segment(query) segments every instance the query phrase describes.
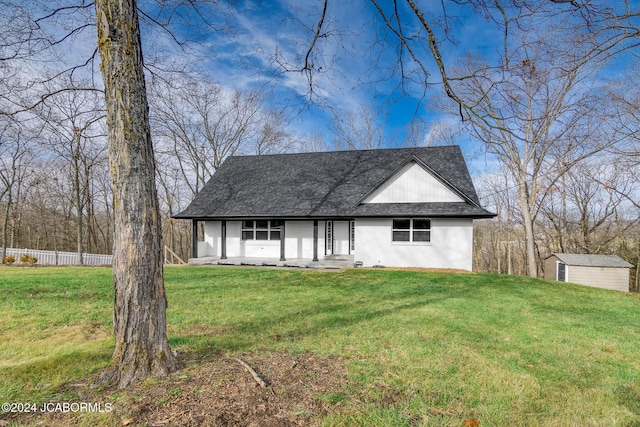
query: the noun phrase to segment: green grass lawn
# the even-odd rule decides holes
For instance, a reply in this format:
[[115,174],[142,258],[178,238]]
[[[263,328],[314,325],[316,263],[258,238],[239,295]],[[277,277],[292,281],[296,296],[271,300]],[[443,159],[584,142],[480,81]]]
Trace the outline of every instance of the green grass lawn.
[[[482,426],[640,426],[640,296],[520,277],[482,274],[454,274],[355,269],[341,273],[243,268],[176,267],[166,269],[170,345],[185,359],[209,360],[226,353],[287,351],[293,353],[309,351],[322,355],[340,355],[349,371],[349,382],[343,394],[332,399],[341,402],[327,419],[318,421],[327,425],[464,425],[464,419],[477,418]],[[108,363],[112,350],[111,323],[113,296],[110,270],[99,268],[34,268],[0,267],[0,402],[47,401],[76,398],[66,385],[83,381]]]

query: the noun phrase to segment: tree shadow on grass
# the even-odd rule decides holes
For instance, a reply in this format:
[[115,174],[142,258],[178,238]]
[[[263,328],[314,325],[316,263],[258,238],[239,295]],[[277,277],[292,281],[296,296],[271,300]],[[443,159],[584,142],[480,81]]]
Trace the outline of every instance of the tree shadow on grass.
[[329,331],[347,328],[373,321],[423,307],[436,304],[451,297],[445,292],[423,294],[414,287],[399,288],[398,290],[381,293],[373,302],[370,295],[357,293],[351,298],[340,297],[341,301],[332,302],[326,298],[310,303],[302,301],[300,305],[281,310],[275,315],[265,315],[249,320],[226,324],[221,332],[192,334],[179,332],[169,337],[172,348],[183,348],[189,357],[208,360],[213,356],[225,351],[238,352],[245,352],[256,348],[256,342],[293,342],[306,338],[323,335],[330,335]]
[[21,401],[25,399],[36,400],[53,399],[57,397],[65,397],[69,390],[65,385],[71,381],[85,381],[92,374],[104,368],[109,362],[114,348],[110,346],[92,350],[75,350],[61,355],[41,358],[30,362],[0,368],[0,376],[3,380],[0,386],[0,395],[3,395],[6,401]]

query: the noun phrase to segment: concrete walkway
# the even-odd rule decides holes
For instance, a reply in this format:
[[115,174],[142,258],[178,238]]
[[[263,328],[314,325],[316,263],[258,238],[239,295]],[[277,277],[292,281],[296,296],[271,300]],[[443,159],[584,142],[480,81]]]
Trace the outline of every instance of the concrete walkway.
[[284,261],[274,258],[233,257],[222,259],[218,257],[208,257],[190,258],[187,263],[197,265],[207,265],[258,266],[285,267],[328,269],[341,269],[354,267],[354,257],[351,255],[339,255],[332,256],[316,261],[306,258],[300,258],[288,259]]

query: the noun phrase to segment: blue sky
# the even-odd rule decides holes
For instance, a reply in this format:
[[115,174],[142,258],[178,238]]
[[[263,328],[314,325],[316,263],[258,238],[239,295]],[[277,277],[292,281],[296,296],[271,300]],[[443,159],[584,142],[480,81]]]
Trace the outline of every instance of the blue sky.
[[[361,103],[373,105],[380,114],[381,125],[397,136],[416,116],[431,123],[454,122],[459,119],[445,115],[432,108],[432,99],[443,95],[434,62],[428,62],[432,76],[429,80],[431,86],[425,92],[424,85],[407,82],[402,86],[397,74],[392,69],[397,58],[394,44],[387,44],[383,41],[386,31],[369,0],[356,0],[348,2],[331,1],[323,30],[328,36],[318,39],[317,54],[313,59],[316,69],[313,84],[314,93],[310,96],[307,78],[303,73],[284,70],[283,64],[293,69],[300,66],[321,13],[322,0],[245,1],[235,2],[233,7],[218,11],[216,22],[220,29],[200,28],[199,32],[189,29],[191,35],[198,39],[197,54],[201,59],[197,65],[213,79],[228,89],[248,89],[262,87],[272,91],[271,101],[277,106],[288,105],[296,118],[291,124],[297,131],[326,131],[332,108],[344,111],[355,111]],[[495,29],[484,25],[467,14],[459,17],[461,23],[456,27],[455,42],[446,44],[446,57],[451,63],[468,51],[491,55],[495,54],[494,40],[497,35]],[[176,55],[182,55],[167,37],[163,44],[166,48],[174,50]],[[154,49],[159,36],[154,29],[154,42],[147,49]],[[435,14],[441,13],[441,6],[436,5]],[[406,69],[411,72],[411,65],[405,62]]]
[[[434,62],[426,61],[431,74],[427,91],[423,81],[400,81],[396,70],[397,46],[393,37],[384,39],[388,32],[370,0],[330,1],[322,36],[318,40],[312,60],[315,66],[313,86],[314,94],[310,98],[308,81],[304,73],[284,70],[283,65],[292,69],[299,67],[312,39],[323,5],[323,0],[234,0],[211,5],[206,2],[193,2],[199,7],[197,11],[187,6],[171,8],[172,1],[139,0],[143,48],[149,73],[178,68],[196,69],[228,91],[262,88],[269,91],[270,105],[275,108],[287,108],[292,118],[289,125],[294,132],[323,134],[328,143],[334,137],[330,130],[332,115],[357,110],[362,105],[372,106],[379,114],[378,125],[388,133],[388,146],[401,142],[407,125],[417,118],[435,129],[459,124],[459,117],[445,114],[434,108],[434,99],[443,96]],[[36,23],[46,34],[66,41],[24,61],[19,66],[25,81],[53,76],[65,69],[87,63],[85,67],[73,72],[75,83],[81,86],[88,82],[101,86],[98,55],[93,62],[86,62],[96,51],[95,10],[88,1],[87,8],[77,8],[84,3],[73,0],[31,0],[27,2],[16,1],[14,5],[30,17],[43,18]],[[447,1],[456,43],[447,43],[444,55],[452,63],[468,50],[493,54],[492,41],[496,37],[495,28],[484,26],[469,13],[456,15]],[[419,6],[433,18],[442,15],[442,3],[429,1]],[[166,32],[156,24],[170,17],[171,23]],[[405,61],[406,72],[415,72],[415,66]],[[399,14],[409,22],[410,13],[405,10]],[[176,41],[190,40],[183,48]],[[61,85],[67,85],[69,78],[65,75]],[[384,8],[393,3],[380,1]],[[413,32],[420,28],[414,24]],[[50,89],[38,87],[42,92]]]
[[[331,117],[334,112],[356,111],[361,104],[370,105],[379,113],[379,124],[388,136],[386,146],[402,143],[409,123],[418,118],[426,128],[425,141],[442,129],[460,127],[461,119],[458,115],[444,112],[437,107],[438,102],[447,101],[436,65],[424,44],[420,53],[430,73],[426,90],[420,74],[413,80],[400,81],[396,71],[397,44],[384,25],[370,0],[330,1],[323,30],[326,35],[318,40],[316,52],[312,59],[318,71],[313,74],[314,94],[310,98],[308,82],[304,73],[284,70],[282,65],[294,69],[300,66],[311,41],[322,10],[323,0],[239,0],[215,10],[207,18],[215,17],[215,27],[183,28],[200,43],[194,46],[194,65],[228,90],[262,88],[269,90],[271,103],[276,109],[286,106],[293,118],[289,125],[295,132],[323,134],[326,142],[332,143]],[[446,67],[451,67],[469,55],[496,63],[502,51],[502,34],[497,24],[474,14],[468,7],[456,7],[452,1],[422,1],[419,5],[436,31]],[[483,153],[482,146],[463,133],[454,140],[462,147],[473,176],[488,175],[498,167],[497,159]],[[157,50],[155,42],[183,58],[184,54],[167,35],[159,34],[156,27],[151,37],[143,38],[147,50]],[[427,39],[409,10],[399,11],[404,23],[423,40]],[[449,31],[446,36],[442,26],[436,26],[444,20],[443,4],[445,4]],[[415,64],[404,62],[405,70],[410,75],[415,69]],[[538,22],[534,30],[543,31],[544,22]],[[383,8],[393,3],[380,0]],[[397,2],[403,7],[407,7],[405,2]]]
[[[301,65],[321,13],[323,0],[221,0],[212,6],[205,2],[192,2],[199,7],[198,12],[187,7],[159,10],[160,5],[170,7],[171,1],[138,0],[139,7],[147,16],[142,15],[142,41],[149,73],[163,69],[187,68],[196,69],[228,91],[260,88],[270,91],[270,107],[287,108],[292,118],[289,124],[292,131],[323,134],[329,144],[333,136],[330,129],[332,114],[357,110],[361,104],[373,106],[379,114],[378,124],[386,130],[389,146],[402,142],[407,124],[419,118],[430,132],[460,126],[461,120],[457,114],[445,113],[436,108],[437,101],[445,98],[437,69],[425,45],[426,35],[408,10],[400,10],[399,14],[407,31],[418,35],[420,54],[430,72],[427,89],[414,63],[404,62],[406,74],[414,78],[401,81],[397,72],[397,44],[381,20],[371,0],[330,1],[322,36],[318,41],[312,61],[315,65],[313,95],[309,100],[308,81],[304,73],[283,70],[283,64],[293,70]],[[445,64],[450,67],[469,55],[496,61],[500,55],[501,33],[497,25],[475,14],[466,6],[456,7],[454,1],[424,0],[418,4],[430,23],[437,24],[448,18],[448,33],[440,26],[435,26]],[[86,26],[55,49],[29,59],[19,66],[26,81],[44,73],[51,75],[69,66],[84,63],[96,50],[95,9],[88,7],[81,10],[67,9],[38,24],[46,33],[64,36],[72,29]],[[491,156],[479,154],[483,148],[464,134],[455,141],[461,144],[473,176],[489,175],[497,163]],[[16,7],[24,7],[28,16],[46,16],[57,7],[82,4],[76,0],[15,0]],[[620,71],[629,70],[638,55],[633,51],[599,76],[607,80]],[[93,83],[101,86],[98,57],[83,70],[92,72]],[[164,31],[157,25],[150,25],[148,16],[160,22],[169,16],[173,19],[169,31]],[[533,28],[543,33],[545,23],[539,21]],[[182,49],[175,40],[192,40]],[[377,0],[385,7],[392,5],[389,0]],[[630,5],[637,9],[639,0],[631,0]],[[623,1],[607,3],[613,8]],[[401,7],[407,8],[405,1],[398,1]],[[81,70],[74,75],[86,77]]]
[[[168,16],[172,17],[171,33],[148,23],[148,18],[141,14],[143,45],[149,69],[177,66],[197,69],[227,90],[263,88],[270,91],[270,104],[276,108],[287,107],[292,116],[291,127],[295,131],[324,133],[328,140],[332,136],[329,131],[331,112],[355,111],[362,104],[373,106],[379,113],[379,123],[389,135],[389,141],[401,141],[407,125],[417,117],[431,129],[460,125],[460,116],[444,113],[436,107],[436,101],[445,98],[437,69],[424,44],[419,47],[431,74],[426,91],[420,74],[413,80],[400,81],[396,71],[397,45],[393,36],[387,38],[388,32],[370,0],[330,1],[323,32],[312,60],[315,65],[313,95],[309,100],[308,82],[304,73],[284,70],[282,64],[292,69],[301,65],[321,13],[323,0],[238,0],[210,6],[205,2],[198,3],[198,12],[186,7],[159,11],[157,1],[138,0],[141,10],[160,22]],[[445,1],[449,29],[447,41],[442,27],[435,26],[445,63],[449,68],[468,54],[496,60],[500,52],[501,33],[496,24],[475,15],[466,7],[456,8],[453,2]],[[68,65],[82,63],[94,52],[96,44],[95,26],[89,26],[74,37],[74,43],[66,45],[66,50],[57,50],[60,57],[48,62],[32,61],[30,66],[53,68],[64,57]],[[92,21],[93,7],[60,16],[57,22],[40,22],[58,28],[61,34],[68,28]],[[431,23],[437,23],[445,18],[441,1],[424,1],[419,5]],[[56,7],[69,4],[71,0],[34,0],[31,7]],[[409,31],[417,32],[420,28],[415,19],[410,21],[411,11],[400,9],[400,15]],[[175,42],[174,38],[196,41],[182,49]],[[415,69],[415,64],[404,62],[405,70],[410,75]],[[92,64],[95,80],[99,83],[100,78],[97,63]],[[389,7],[393,2],[379,0],[383,7]],[[422,32],[419,40],[426,40],[426,34]],[[405,2],[397,2],[406,9]]]

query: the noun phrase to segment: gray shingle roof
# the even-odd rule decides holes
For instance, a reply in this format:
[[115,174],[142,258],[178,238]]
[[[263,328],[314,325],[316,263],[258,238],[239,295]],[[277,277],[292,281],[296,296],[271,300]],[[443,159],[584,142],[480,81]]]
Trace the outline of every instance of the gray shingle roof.
[[[460,149],[456,146],[438,147],[368,150],[249,156],[234,156],[227,158],[186,209],[174,217],[188,219],[242,218],[257,217],[282,218],[318,218],[417,215],[425,216],[486,218],[496,216],[481,207]],[[467,201],[456,203],[429,203],[359,204],[361,200],[397,170],[412,160],[421,163]]]
[[624,268],[630,268],[634,266],[616,255],[596,255],[574,254],[555,253],[549,256],[554,256],[567,265],[590,267],[601,267]]

